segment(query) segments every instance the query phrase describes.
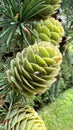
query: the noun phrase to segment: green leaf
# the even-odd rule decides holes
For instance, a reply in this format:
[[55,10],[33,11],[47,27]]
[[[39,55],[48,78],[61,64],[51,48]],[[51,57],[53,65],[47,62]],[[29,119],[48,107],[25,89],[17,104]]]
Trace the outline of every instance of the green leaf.
[[23,29],[22,32],[25,42],[26,45],[29,45],[29,43],[25,33]]
[[6,34],[10,29],[11,28],[7,28],[0,36],[0,38]]
[[10,42],[13,36],[14,32],[14,29],[12,32],[11,31],[7,40],[7,46],[9,47],[10,46]]

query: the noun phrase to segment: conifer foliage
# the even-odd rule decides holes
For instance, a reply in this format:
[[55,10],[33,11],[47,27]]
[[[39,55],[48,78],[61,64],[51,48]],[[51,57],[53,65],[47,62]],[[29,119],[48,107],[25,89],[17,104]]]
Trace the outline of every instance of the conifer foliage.
[[1,62],[0,67],[1,65],[0,74],[0,124],[1,129],[10,130],[46,130],[45,124],[35,111],[29,106],[25,105],[24,101],[25,97],[29,96],[29,98],[36,95],[37,94],[41,94],[45,92],[55,81],[60,69],[60,66],[62,62],[62,55],[59,48],[59,43],[61,42],[62,38],[64,35],[64,30],[60,22],[54,18],[52,18],[52,15],[56,13],[58,8],[59,8],[61,1],[62,0],[16,0],[18,1],[12,0],[2,0],[0,6],[0,29],[1,27],[0,36],[0,45],[1,55],[0,60]]

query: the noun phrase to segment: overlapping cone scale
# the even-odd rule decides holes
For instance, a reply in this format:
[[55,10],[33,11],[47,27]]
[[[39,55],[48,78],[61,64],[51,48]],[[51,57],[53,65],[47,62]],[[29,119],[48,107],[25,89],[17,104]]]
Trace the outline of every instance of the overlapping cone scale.
[[8,112],[4,122],[5,122],[5,125],[4,125],[6,129],[7,130],[46,130],[46,129],[45,125],[43,121],[39,116],[37,112],[29,106],[25,105],[26,106],[22,106],[22,104],[19,105],[21,106],[17,105],[16,106],[12,108],[13,109]]
[[[39,11],[38,15],[35,16],[36,19],[47,19],[48,17],[49,16],[50,16],[55,13],[56,13],[57,10],[60,6],[61,0],[44,0],[40,1],[44,3],[41,5],[40,6],[38,9],[38,13]],[[29,1],[29,0],[27,1],[29,2],[25,2],[27,3],[26,6],[27,8],[28,4],[30,4],[30,1],[32,4],[32,0]],[[38,1],[39,1],[40,0],[38,0]],[[39,6],[39,3],[38,4]],[[34,10],[34,9],[33,8],[33,10]]]
[[49,18],[47,17],[50,16],[55,13],[60,6],[61,0],[45,0],[44,4],[41,8],[43,9],[44,6],[45,8],[46,9],[41,12],[40,13],[39,17],[43,19]]
[[40,20],[40,22],[36,22],[33,29],[34,37],[32,34],[31,37],[31,41],[33,44],[36,40],[40,40],[39,39],[43,41],[47,41],[53,43],[55,45],[59,45],[60,41],[61,43],[62,38],[64,35],[64,30],[61,24],[58,20],[54,20],[56,19],[49,17],[51,18],[49,18],[46,20],[44,20],[46,21]]
[[58,48],[52,44],[48,42],[42,42],[36,43],[33,45],[31,45],[26,48],[24,48],[22,52],[18,52],[16,56],[12,61],[11,59],[10,68],[6,73],[7,73],[8,81],[14,90],[26,96],[33,96],[37,94],[41,94],[45,92],[46,91],[48,87],[50,87],[53,82],[55,82],[56,79],[54,78],[57,76],[60,69],[60,65],[62,61],[62,56]]

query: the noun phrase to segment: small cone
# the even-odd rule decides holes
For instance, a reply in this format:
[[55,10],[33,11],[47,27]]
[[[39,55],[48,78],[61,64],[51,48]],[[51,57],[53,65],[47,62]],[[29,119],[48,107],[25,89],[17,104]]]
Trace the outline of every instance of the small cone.
[[33,111],[35,110],[33,109],[29,106],[25,105],[27,106],[25,106],[21,104],[19,105],[17,105],[13,107],[11,111],[9,111],[4,121],[5,123],[5,125],[4,125],[6,129],[7,130],[46,130],[46,128],[43,121],[39,116],[37,112]]
[[48,87],[50,87],[53,82],[55,82],[56,79],[54,78],[57,76],[60,69],[60,65],[62,61],[62,56],[58,48],[51,44],[52,43],[46,42],[39,42],[38,44],[34,43],[36,44],[29,46],[22,51],[23,52],[18,52],[16,56],[12,61],[11,59],[10,68],[7,72],[8,81],[13,89],[17,92],[18,92],[26,96],[33,96],[37,94],[41,94],[45,92],[46,91]]
[[59,45],[60,41],[61,43],[62,38],[64,35],[64,30],[61,24],[58,20],[55,20],[54,18],[50,18],[44,21],[42,19],[40,22],[35,24],[34,26],[33,33],[36,35],[34,36],[31,35],[31,42],[33,43],[37,40],[38,42],[39,39],[43,41],[47,41],[50,42],[55,45]]

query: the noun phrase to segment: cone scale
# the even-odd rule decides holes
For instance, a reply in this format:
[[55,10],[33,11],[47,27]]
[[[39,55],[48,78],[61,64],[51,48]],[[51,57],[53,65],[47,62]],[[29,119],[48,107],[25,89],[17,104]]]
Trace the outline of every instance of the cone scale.
[[39,42],[38,44],[36,43],[33,45],[31,45],[26,48],[24,48],[22,52],[18,52],[15,58],[11,61],[10,65],[10,69],[8,70],[7,71],[8,83],[9,81],[10,85],[15,91],[20,93],[26,96],[33,96],[37,94],[41,94],[45,92],[52,84],[56,80],[55,77],[57,76],[60,69],[60,65],[62,61],[62,56],[58,48],[51,44],[52,43],[46,42]]
[[57,10],[60,6],[61,0],[45,0],[45,2],[42,8],[45,7],[45,11],[44,9],[40,14],[39,17],[43,19],[46,19],[53,14],[56,13]]
[[58,20],[54,20],[56,19],[49,17],[51,18],[49,18],[46,20],[45,21],[41,20],[40,22],[36,22],[36,24],[34,26],[33,31],[34,35],[35,36],[31,35],[31,42],[33,43],[37,40],[45,41],[50,42],[55,45],[59,45],[60,41],[61,43],[62,38],[64,35],[64,30],[61,24]]
[[43,121],[39,116],[37,112],[29,106],[27,105],[23,106],[25,105],[19,104],[21,105],[17,105],[13,106],[12,110],[11,110],[8,112],[4,121],[5,122],[4,125],[5,129],[8,130],[46,130],[46,128]]

